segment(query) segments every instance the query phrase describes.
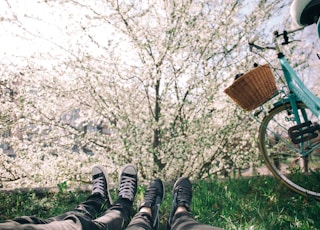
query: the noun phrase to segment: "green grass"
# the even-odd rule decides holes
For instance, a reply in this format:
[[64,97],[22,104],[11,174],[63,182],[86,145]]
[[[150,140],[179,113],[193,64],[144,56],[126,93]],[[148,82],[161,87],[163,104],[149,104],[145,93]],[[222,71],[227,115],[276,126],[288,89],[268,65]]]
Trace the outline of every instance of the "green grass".
[[[261,177],[234,179],[220,181],[214,180],[193,182],[193,193],[192,212],[196,220],[211,225],[229,229],[316,229],[320,229],[320,203],[311,198],[306,198],[290,191],[272,177]],[[72,209],[75,205],[84,200],[89,194],[89,192],[70,192],[60,188],[60,193],[37,195],[33,192],[24,193],[0,194],[0,221],[23,215],[36,215],[45,218],[57,215]],[[169,214],[172,199],[171,192],[172,186],[168,185],[166,188],[166,194],[165,199],[161,207],[161,229],[165,229],[166,222]],[[138,192],[136,198],[135,206],[136,208],[143,196],[145,186],[139,186]],[[117,192],[112,190],[112,196],[115,198]]]

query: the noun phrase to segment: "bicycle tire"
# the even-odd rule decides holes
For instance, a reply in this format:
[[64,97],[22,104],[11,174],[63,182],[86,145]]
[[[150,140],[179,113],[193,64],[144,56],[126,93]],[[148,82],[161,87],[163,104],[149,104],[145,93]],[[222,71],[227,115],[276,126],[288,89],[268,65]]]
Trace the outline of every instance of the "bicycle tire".
[[[316,131],[317,137],[311,140],[301,142],[301,144],[294,144],[288,133],[289,128],[298,124],[296,124],[290,103],[284,103],[272,109],[264,118],[260,126],[259,133],[259,148],[266,165],[273,175],[278,179],[286,186],[292,190],[302,195],[315,197],[316,199],[320,199],[320,148],[316,145],[320,143],[320,135],[319,131]],[[301,121],[303,122],[307,120],[302,118],[302,111],[306,111],[308,119],[313,122],[318,122],[318,120],[306,106],[302,102],[298,102],[297,107]],[[308,150],[310,149],[310,153],[307,157],[302,157],[299,149]]]

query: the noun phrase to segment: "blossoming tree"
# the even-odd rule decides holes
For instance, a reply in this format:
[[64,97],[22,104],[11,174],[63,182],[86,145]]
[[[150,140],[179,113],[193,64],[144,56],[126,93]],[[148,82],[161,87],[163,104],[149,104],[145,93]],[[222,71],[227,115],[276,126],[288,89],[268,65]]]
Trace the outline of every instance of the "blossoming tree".
[[[14,88],[17,93],[2,95],[3,106],[0,122],[4,132],[1,142],[6,144],[0,159],[1,168],[0,181],[4,187],[17,186],[51,186],[62,181],[73,183],[86,181],[92,165],[98,163],[107,166],[111,173],[125,163],[134,163],[138,168],[141,178],[160,177],[169,180],[181,175],[199,178],[216,175],[229,175],[232,169],[246,168],[249,163],[258,158],[255,143],[258,124],[231,103],[223,91],[231,82],[235,74],[249,70],[256,58],[248,53],[247,42],[254,32],[269,37],[274,26],[281,28],[288,25],[289,1],[233,1],[229,0],[169,1],[125,1],[119,0],[97,1],[81,0],[47,1],[34,4],[42,10],[20,13],[18,1],[7,0],[5,6],[9,10],[0,22],[16,37],[20,37],[25,44],[32,44],[29,53],[6,57],[1,69],[1,84],[3,91]],[[281,18],[276,22],[269,19],[276,17]]]

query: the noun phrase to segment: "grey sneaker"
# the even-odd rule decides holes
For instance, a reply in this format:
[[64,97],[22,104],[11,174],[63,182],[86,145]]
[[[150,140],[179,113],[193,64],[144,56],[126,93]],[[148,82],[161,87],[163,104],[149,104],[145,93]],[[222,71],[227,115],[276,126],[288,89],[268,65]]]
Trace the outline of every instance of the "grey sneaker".
[[131,164],[126,164],[122,169],[119,178],[120,183],[118,197],[120,198],[129,200],[131,202],[135,201],[134,200],[135,195],[137,191],[137,171],[135,167]]
[[98,166],[94,166],[92,170],[92,184],[93,182],[92,194],[100,194],[102,198],[106,199],[106,201],[110,206],[113,203],[109,192],[108,183],[108,178],[106,170],[103,166],[97,165]]
[[168,229],[171,226],[173,218],[178,207],[185,207],[190,213],[190,208],[192,197],[192,185],[189,179],[185,177],[180,177],[175,183],[173,187],[173,199],[171,211],[169,216],[168,225]]
[[139,210],[144,207],[147,207],[151,209],[152,215],[152,225],[153,229],[158,229],[159,227],[159,213],[160,205],[162,202],[164,198],[165,192],[165,187],[163,183],[160,179],[156,179],[152,181],[151,181],[148,186],[144,194],[144,198],[140,206],[139,205]]

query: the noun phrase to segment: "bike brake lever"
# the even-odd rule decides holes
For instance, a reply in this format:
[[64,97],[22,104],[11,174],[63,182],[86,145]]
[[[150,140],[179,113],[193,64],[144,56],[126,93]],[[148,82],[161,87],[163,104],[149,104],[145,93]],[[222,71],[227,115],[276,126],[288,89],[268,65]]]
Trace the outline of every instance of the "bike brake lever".
[[291,43],[294,42],[298,42],[302,40],[293,40],[291,41],[287,41],[282,43],[282,45],[286,45]]

